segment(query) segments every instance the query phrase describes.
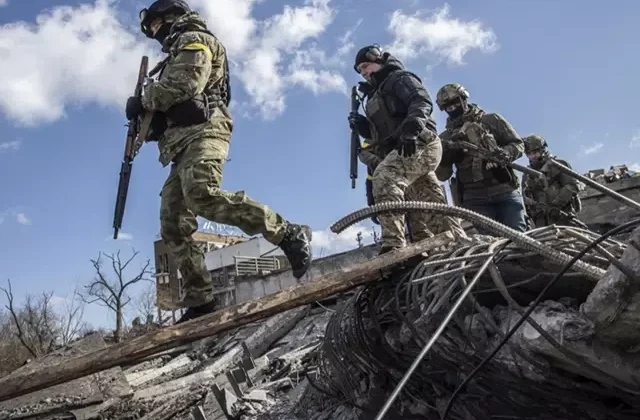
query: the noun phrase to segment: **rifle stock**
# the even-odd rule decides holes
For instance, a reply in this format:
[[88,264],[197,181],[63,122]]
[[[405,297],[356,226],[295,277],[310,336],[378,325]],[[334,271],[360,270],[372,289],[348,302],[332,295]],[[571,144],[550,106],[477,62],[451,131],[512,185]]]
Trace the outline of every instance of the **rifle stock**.
[[[148,112],[144,114],[142,120],[138,117],[128,122],[128,128],[126,138],[123,158],[120,171],[113,221],[114,234],[113,238],[117,240],[119,230],[121,229],[131,174],[133,161],[140,149],[149,131],[153,114],[154,113]],[[143,86],[148,69],[148,56],[143,56],[140,65],[137,82],[134,91],[134,96],[141,97],[143,90]]]
[[[357,130],[354,126],[351,130],[350,155],[350,174],[352,190],[356,187],[356,180],[358,176],[358,154],[361,147],[359,135]],[[351,95],[351,112],[357,112],[359,108],[360,104],[360,99],[357,92],[357,87],[353,85]]]

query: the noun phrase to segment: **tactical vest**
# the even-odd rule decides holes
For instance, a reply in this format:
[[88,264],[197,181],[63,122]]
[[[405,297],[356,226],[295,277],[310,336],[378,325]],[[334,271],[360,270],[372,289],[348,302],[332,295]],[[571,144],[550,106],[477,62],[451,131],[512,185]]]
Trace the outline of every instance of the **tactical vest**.
[[[515,174],[512,169],[504,167],[495,167],[490,169],[486,169],[487,161],[483,157],[472,152],[468,152],[464,154],[461,154],[459,160],[456,161],[458,181],[468,190],[477,189],[498,188],[498,185],[506,184],[510,187],[506,189],[511,190],[518,187],[518,182]],[[464,116],[460,127],[446,129],[454,140],[460,130],[468,142],[472,143],[486,150],[490,150],[498,146],[493,136],[482,122],[484,111],[481,110],[471,115]]]
[[[171,126],[185,126],[201,124],[209,120],[213,114],[215,108],[225,105],[228,108],[231,98],[230,78],[228,62],[225,48],[224,53],[224,78],[223,83],[213,87],[206,87],[202,93],[181,103],[175,105],[170,108],[164,113]],[[154,68],[149,74],[149,78],[157,74],[160,80],[170,58],[170,55],[154,67]],[[185,30],[173,33],[166,44],[170,45],[183,33],[188,31]],[[216,37],[213,33],[208,30],[187,30],[190,32],[201,32]]]
[[[398,139],[392,138],[398,128],[406,118],[406,115],[398,115],[390,110],[385,100],[385,94],[391,93],[384,91],[387,83],[391,77],[391,75],[386,78],[369,98],[364,108],[366,116],[370,123],[371,131],[371,138],[370,145],[385,156],[396,146]],[[418,137],[427,143],[435,139],[435,136],[430,132],[427,126]],[[419,80],[420,80],[415,74],[410,73]]]

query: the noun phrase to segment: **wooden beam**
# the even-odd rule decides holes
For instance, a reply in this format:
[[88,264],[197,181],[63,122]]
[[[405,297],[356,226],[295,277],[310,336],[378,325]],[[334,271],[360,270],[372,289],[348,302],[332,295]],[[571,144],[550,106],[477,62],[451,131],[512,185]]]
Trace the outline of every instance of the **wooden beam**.
[[2,401],[91,374],[174,347],[257,321],[290,309],[302,306],[332,295],[350,290],[378,279],[382,273],[416,255],[449,244],[453,239],[452,235],[447,232],[369,260],[328,274],[313,281],[274,293],[255,300],[232,306],[187,322],[157,330],[131,340],[66,361],[62,364],[47,366],[35,372],[14,375],[0,379],[0,401]]

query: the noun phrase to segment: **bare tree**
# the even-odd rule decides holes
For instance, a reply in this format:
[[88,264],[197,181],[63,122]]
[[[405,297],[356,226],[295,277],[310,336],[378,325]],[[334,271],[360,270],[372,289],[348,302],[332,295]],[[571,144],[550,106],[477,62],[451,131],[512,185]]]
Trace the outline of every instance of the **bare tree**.
[[142,323],[149,324],[154,322],[154,318],[157,312],[156,307],[156,290],[153,285],[149,285],[143,289],[136,299],[136,307],[137,315],[140,319]]
[[27,342],[23,328],[23,325],[21,321],[18,316],[17,310],[15,308],[14,301],[14,297],[12,292],[12,288],[10,280],[8,280],[8,289],[0,288],[5,294],[9,303],[6,306],[13,320],[16,330],[15,334],[22,344],[29,352],[32,356],[37,357],[36,350]]
[[[128,295],[127,290],[129,287],[141,281],[151,281],[147,276],[151,274],[151,270],[149,270],[150,260],[147,260],[135,276],[128,278],[125,272],[130,264],[137,257],[138,253],[134,249],[132,255],[127,261],[123,262],[120,256],[120,251],[111,255],[99,253],[98,258],[90,260],[96,271],[96,277],[91,282],[84,286],[84,290],[81,294],[83,301],[90,304],[95,303],[108,308],[113,311],[116,318],[116,327],[114,331],[114,338],[115,342],[120,342],[124,323],[124,308],[131,302],[132,298]],[[106,276],[103,270],[102,255],[111,261],[111,265],[115,278],[113,280]]]
[[59,342],[60,334],[60,324],[61,318],[55,311],[52,302],[53,292],[43,292],[37,297],[28,294],[22,308],[16,308],[10,280],[8,283],[8,289],[0,288],[5,294],[8,301],[7,308],[11,317],[15,329],[14,334],[33,357],[39,357],[53,350]]
[[363,247],[363,243],[362,232],[358,232],[356,238],[356,240],[358,244],[358,248],[362,248]]
[[81,295],[77,288],[75,288],[71,298],[65,298],[60,311],[62,312],[60,318],[60,336],[61,344],[66,345],[72,342],[77,338],[81,337],[84,332],[90,329],[90,326],[87,322],[83,321],[85,305]]

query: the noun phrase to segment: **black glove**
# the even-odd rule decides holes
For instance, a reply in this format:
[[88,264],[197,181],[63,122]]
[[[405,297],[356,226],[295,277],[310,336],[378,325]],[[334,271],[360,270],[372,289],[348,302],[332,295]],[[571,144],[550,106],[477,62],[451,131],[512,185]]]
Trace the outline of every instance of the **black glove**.
[[504,166],[512,162],[509,154],[504,150],[502,148],[498,148],[493,151],[493,156],[492,156],[497,162],[499,165]]
[[142,103],[141,98],[136,96],[130,96],[127,101],[125,112],[127,120],[132,120],[139,116],[144,110]]
[[397,148],[399,155],[406,158],[413,156],[415,154],[417,147],[417,138],[413,137],[402,137],[398,143]]
[[349,114],[348,119],[350,128],[359,130],[359,127],[364,124],[368,124],[366,117],[352,110]]

